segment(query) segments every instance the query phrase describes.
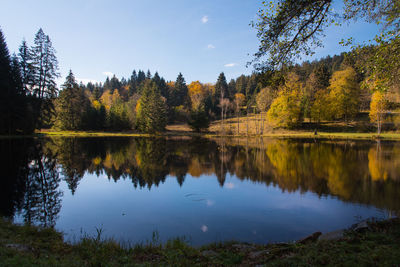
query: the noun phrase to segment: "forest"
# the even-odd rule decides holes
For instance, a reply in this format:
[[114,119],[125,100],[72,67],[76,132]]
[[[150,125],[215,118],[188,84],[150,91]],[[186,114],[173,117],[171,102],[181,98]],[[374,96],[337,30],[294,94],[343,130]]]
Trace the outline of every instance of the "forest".
[[[353,48],[350,52],[296,64],[287,63],[278,68],[255,71],[250,75],[242,75],[228,82],[222,71],[214,83],[203,83],[197,80],[187,84],[183,75],[179,73],[175,81],[167,81],[157,72],[153,73],[149,70],[133,70],[131,76],[126,78],[109,77],[102,83],[78,83],[71,69],[60,89],[55,80],[60,77],[56,53],[49,36],[40,28],[35,36],[32,47],[23,39],[17,54],[9,54],[4,34],[0,31],[0,84],[1,92],[0,133],[9,135],[20,134],[30,134],[37,129],[50,128],[58,130],[101,131],[133,131],[141,133],[162,133],[168,124],[188,124],[195,132],[206,131],[211,122],[219,120],[219,130],[226,134],[224,125],[225,119],[244,116],[257,115],[262,129],[256,133],[262,134],[266,124],[274,128],[302,129],[307,122],[317,127],[322,122],[348,123],[359,119],[360,114],[368,113],[370,124],[365,130],[382,132],[382,127],[395,130],[397,123],[397,111],[399,107],[399,79],[384,80],[375,74],[373,65],[368,63],[382,52],[382,45],[377,44]],[[385,50],[385,61],[394,60],[399,53]],[[394,49],[398,49],[398,37],[392,41]]]

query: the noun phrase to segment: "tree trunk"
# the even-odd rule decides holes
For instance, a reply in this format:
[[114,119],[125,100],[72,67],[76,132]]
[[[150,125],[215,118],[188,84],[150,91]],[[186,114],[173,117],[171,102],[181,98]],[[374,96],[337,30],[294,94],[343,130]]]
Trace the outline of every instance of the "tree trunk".
[[246,111],[246,119],[247,123],[246,127],[246,131],[247,137],[249,134],[248,130],[250,130],[248,128],[249,124],[248,109]]
[[240,122],[239,117],[239,113],[237,110],[237,135],[239,136]]

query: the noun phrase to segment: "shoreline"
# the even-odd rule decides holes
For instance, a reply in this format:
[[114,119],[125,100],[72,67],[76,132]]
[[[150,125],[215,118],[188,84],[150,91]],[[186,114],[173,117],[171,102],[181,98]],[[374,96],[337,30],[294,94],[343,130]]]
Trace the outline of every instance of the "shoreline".
[[192,137],[215,138],[245,139],[247,138],[251,139],[258,138],[276,138],[280,139],[293,138],[316,139],[338,139],[342,140],[346,139],[351,140],[400,140],[400,133],[394,132],[386,132],[379,135],[375,133],[342,132],[319,132],[316,136],[313,131],[280,131],[272,132],[261,135],[225,135],[214,133],[201,133],[189,132],[169,131],[153,134],[129,132],[108,132],[86,131],[60,131],[42,130],[29,135],[4,135],[0,136],[1,139],[12,138],[57,137],[176,137],[183,136]]
[[66,266],[89,266],[98,265],[102,266],[137,265],[164,265],[185,266],[189,265],[208,266],[240,265],[245,266],[263,264],[283,266],[292,265],[322,265],[326,264],[339,265],[395,265],[400,263],[400,219],[396,218],[379,221],[372,220],[362,221],[347,229],[322,234],[317,232],[295,242],[275,243],[261,245],[238,242],[213,243],[196,248],[189,245],[182,239],[177,238],[168,241],[164,244],[160,244],[156,238],[146,244],[138,244],[127,247],[112,239],[102,239],[100,234],[96,237],[84,237],[74,245],[63,241],[63,234],[51,228],[44,228],[26,225],[17,225],[4,218],[0,218],[0,261],[6,265],[11,266],[49,265]]

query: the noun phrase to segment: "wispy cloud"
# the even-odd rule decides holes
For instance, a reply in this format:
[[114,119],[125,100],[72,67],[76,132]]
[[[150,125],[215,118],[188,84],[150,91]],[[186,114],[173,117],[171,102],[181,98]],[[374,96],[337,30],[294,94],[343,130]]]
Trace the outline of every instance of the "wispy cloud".
[[226,67],[233,67],[238,65],[235,63],[229,63],[224,65]]
[[207,23],[209,19],[208,20],[208,15],[207,17],[206,15],[202,17],[201,20],[203,24]]
[[82,82],[84,84],[86,84],[90,82],[94,84],[97,83],[99,83],[99,81],[93,79],[83,78],[76,78],[76,79],[79,83]]
[[113,76],[114,74],[113,73],[108,71],[106,71],[102,72],[103,75],[108,76]]
[[209,49],[215,49],[215,46],[212,44],[208,44],[207,47]]
[[235,184],[231,183],[232,182],[228,182],[226,183],[225,183],[224,187],[228,189],[231,189],[235,188]]

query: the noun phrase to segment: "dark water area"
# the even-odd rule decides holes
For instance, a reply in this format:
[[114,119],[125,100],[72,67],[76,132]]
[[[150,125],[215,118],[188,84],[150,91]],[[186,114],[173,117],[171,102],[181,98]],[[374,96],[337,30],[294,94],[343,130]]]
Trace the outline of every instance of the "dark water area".
[[317,231],[325,232],[347,227],[360,220],[371,217],[386,218],[398,215],[400,210],[400,142],[377,141],[337,141],[286,139],[272,139],[212,140],[186,137],[174,138],[59,138],[18,139],[0,139],[1,162],[0,189],[0,214],[13,219],[17,223],[26,223],[55,228],[64,233],[65,240],[75,242],[85,235],[96,236],[97,230],[102,229],[104,239],[109,237],[132,244],[151,240],[153,232],[157,232],[161,242],[177,237],[185,237],[191,245],[200,245],[212,242],[232,240],[256,243],[277,242],[295,240]]

